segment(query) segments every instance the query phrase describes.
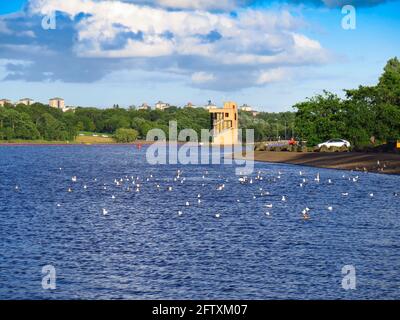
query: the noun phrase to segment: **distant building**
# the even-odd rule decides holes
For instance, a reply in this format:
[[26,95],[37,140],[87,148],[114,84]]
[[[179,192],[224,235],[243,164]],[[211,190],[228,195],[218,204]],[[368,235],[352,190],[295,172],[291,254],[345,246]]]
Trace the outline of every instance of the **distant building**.
[[212,143],[220,145],[232,145],[238,143],[238,112],[236,103],[232,102],[225,102],[223,108],[209,109],[212,131]]
[[156,103],[155,108],[157,110],[164,110],[170,107],[171,106],[167,103],[161,102],[163,101],[160,101]]
[[1,99],[0,102],[0,106],[5,106],[7,104],[12,104],[11,100],[5,99]]
[[212,109],[217,109],[217,106],[214,104],[213,104],[211,100],[209,100],[207,106],[206,104],[205,109],[209,110]]
[[186,108],[192,108],[195,106],[190,102],[186,104],[185,107]]
[[253,111],[252,113],[253,117],[256,117],[260,112],[257,111]]
[[24,99],[20,99],[19,102],[21,104],[23,104],[29,106],[33,104],[34,102],[35,101],[29,98],[22,98]]
[[243,104],[240,108],[240,110],[248,112],[252,112],[253,111],[252,107],[248,106],[247,104]]
[[147,103],[143,103],[142,105],[138,107],[138,110],[147,110],[151,109],[150,106],[149,107]]
[[66,111],[65,103],[64,99],[60,98],[53,98],[49,100],[49,106],[55,108],[59,109],[63,111]]

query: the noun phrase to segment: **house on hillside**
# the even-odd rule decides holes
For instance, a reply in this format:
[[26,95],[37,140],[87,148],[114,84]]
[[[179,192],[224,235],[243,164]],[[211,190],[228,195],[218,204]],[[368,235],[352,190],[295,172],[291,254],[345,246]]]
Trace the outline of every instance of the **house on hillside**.
[[217,109],[217,106],[215,104],[214,105],[210,99],[208,102],[208,103],[204,108],[207,110],[213,109]]
[[163,101],[160,101],[156,103],[155,108],[157,110],[164,110],[170,107],[170,104],[162,102]]
[[57,98],[55,98],[49,99],[49,106],[53,108],[59,109],[63,111],[65,111],[68,109],[65,107],[65,103],[64,99],[55,97]]
[[244,104],[240,107],[241,112],[242,111],[248,112],[252,112],[253,111],[252,107],[248,106],[250,105]]
[[19,100],[19,104],[23,104],[29,106],[33,104],[34,102],[35,101],[29,98],[24,98]]
[[11,100],[5,99],[0,99],[0,106],[4,106],[8,104],[12,104]]
[[150,110],[151,108],[147,103],[143,103],[142,105],[138,107],[138,110]]

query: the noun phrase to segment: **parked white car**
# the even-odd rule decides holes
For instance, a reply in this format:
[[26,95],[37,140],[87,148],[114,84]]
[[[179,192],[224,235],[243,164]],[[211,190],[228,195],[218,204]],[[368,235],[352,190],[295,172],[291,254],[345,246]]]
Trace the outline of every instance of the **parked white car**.
[[320,148],[324,146],[329,147],[327,148],[334,147],[341,147],[345,146],[349,148],[351,145],[349,141],[342,139],[333,139],[329,140],[320,144],[318,144],[318,148]]

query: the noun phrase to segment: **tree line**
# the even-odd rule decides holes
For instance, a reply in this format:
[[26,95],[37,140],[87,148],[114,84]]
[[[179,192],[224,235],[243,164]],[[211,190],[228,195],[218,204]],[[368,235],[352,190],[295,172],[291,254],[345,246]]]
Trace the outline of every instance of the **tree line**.
[[[346,96],[341,99],[338,95],[326,91],[293,106],[295,112],[283,112],[277,113],[259,112],[256,116],[251,112],[239,111],[239,127],[245,129],[254,129],[255,141],[260,141],[295,138],[304,141],[311,146],[332,138],[341,138],[349,140],[354,146],[364,146],[374,142],[378,144],[393,139],[400,139],[400,62],[396,57],[388,61],[376,86],[364,86],[351,90],[344,90]],[[107,109],[77,107],[74,111],[66,112],[38,103],[28,106],[20,104],[16,106],[7,105],[0,108],[0,140],[26,139],[30,140],[41,139],[46,140],[73,141],[80,131],[114,134],[117,141],[125,142],[134,138],[145,139],[148,131],[154,128],[162,129],[168,137],[168,121],[177,121],[178,130],[190,128],[196,131],[200,137],[201,129],[210,129],[209,111],[202,108],[178,108],[173,106],[164,110],[138,110],[134,108],[121,108],[117,105]],[[117,129],[131,129],[134,131],[119,130]]]
[[[168,138],[169,121],[177,121],[178,131],[189,128],[195,130],[200,138],[202,129],[210,129],[210,119],[209,112],[202,108],[181,108],[173,107],[163,110],[138,110],[133,108],[125,109],[117,106],[107,109],[77,107],[74,111],[70,110],[66,112],[38,103],[28,106],[20,103],[16,106],[8,105],[0,108],[0,140],[12,140],[19,139],[34,140],[39,139],[53,141],[71,141],[75,139],[79,132],[91,132],[113,134],[117,142],[127,142],[137,138],[145,139],[148,131],[155,128],[162,129]],[[257,141],[275,139],[279,136],[290,135],[294,127],[294,113],[268,113],[262,112],[255,116],[250,112],[239,112],[240,127],[255,129],[255,137]],[[130,131],[117,129],[133,129]]]
[[294,106],[296,111],[295,122],[295,129],[299,138],[306,141],[310,147],[329,139],[336,138],[348,139],[355,147],[363,147],[373,144],[377,145],[400,138],[400,63],[397,58],[393,58],[388,61],[378,82],[375,86],[360,86],[356,89],[344,90],[345,97],[341,98],[337,95],[326,91]]

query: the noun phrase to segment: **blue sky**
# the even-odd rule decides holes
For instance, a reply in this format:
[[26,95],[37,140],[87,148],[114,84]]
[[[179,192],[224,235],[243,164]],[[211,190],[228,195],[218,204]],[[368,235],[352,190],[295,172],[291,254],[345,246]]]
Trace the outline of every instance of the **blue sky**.
[[[68,105],[108,107],[116,103],[125,106],[146,102],[152,105],[160,99],[179,106],[190,102],[201,106],[209,100],[221,105],[223,101],[230,100],[249,104],[258,110],[271,111],[291,110],[292,105],[326,89],[342,95],[342,89],[375,84],[387,60],[400,54],[400,46],[397,33],[400,27],[400,1],[352,1],[356,9],[356,30],[343,30],[342,25],[341,1],[335,0],[286,1],[210,0],[127,0],[123,2],[102,0],[54,0],[4,1],[0,1],[0,98],[7,98],[15,101],[26,96],[45,103],[52,96],[64,96]],[[52,12],[56,12],[56,30],[42,29],[42,18]]]

